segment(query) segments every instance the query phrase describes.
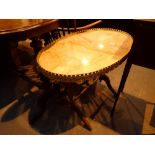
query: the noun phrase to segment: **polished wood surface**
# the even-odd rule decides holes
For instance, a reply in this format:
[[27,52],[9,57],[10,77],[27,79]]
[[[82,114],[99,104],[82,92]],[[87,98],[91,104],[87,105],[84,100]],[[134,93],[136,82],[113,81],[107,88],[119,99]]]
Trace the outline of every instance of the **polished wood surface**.
[[122,31],[116,31],[112,29],[96,29],[92,30],[88,30],[82,33],[76,33],[63,38],[57,41],[55,44],[39,54],[37,58],[37,61],[40,66],[47,71],[53,73],[64,75],[75,75],[89,73],[98,71],[108,67],[115,63],[119,61],[128,54],[132,45],[133,40],[131,36],[128,34]]
[[38,35],[51,31],[53,29],[57,28],[59,24],[59,20],[57,19],[0,19],[0,39],[4,38],[5,39],[14,39],[21,40],[29,38],[34,37],[37,35]]
[[44,19],[19,19],[21,20],[17,19],[1,19],[0,22],[0,33],[7,33],[7,31],[9,32],[16,31],[20,31],[26,29],[30,28],[28,27],[39,26],[43,24],[47,24],[45,23],[50,22],[50,20]]

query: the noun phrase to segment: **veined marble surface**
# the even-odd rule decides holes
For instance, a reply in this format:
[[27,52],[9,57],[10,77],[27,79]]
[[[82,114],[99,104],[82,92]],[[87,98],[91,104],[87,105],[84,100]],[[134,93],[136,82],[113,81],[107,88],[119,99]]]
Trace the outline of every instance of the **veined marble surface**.
[[117,62],[122,59],[125,55],[127,55],[131,48],[133,41],[132,37],[126,33],[125,33],[121,31],[116,31],[109,29],[95,29],[93,30],[89,30],[82,33],[73,34],[63,38],[58,41],[52,46],[38,55],[37,60],[37,61],[42,68],[52,73],[54,73],[66,75],[74,75],[88,73],[100,70],[112,65],[112,64]]

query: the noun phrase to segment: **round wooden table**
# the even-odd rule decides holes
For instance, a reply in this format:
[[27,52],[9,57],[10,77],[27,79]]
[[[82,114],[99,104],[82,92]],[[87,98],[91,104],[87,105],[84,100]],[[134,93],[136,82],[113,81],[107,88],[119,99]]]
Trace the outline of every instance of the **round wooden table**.
[[67,94],[66,94],[69,101],[77,110],[82,120],[87,126],[91,130],[91,126],[89,125],[87,117],[79,110],[79,106],[75,105],[75,100],[79,97],[81,93],[75,98],[72,90],[71,89],[71,83],[81,83],[87,80],[91,80],[95,81],[99,79],[102,75],[112,70],[123,62],[127,57],[130,51],[133,42],[133,38],[127,33],[122,31],[113,29],[102,28],[100,29],[92,29],[80,32],[73,33],[69,35],[57,40],[41,51],[39,53],[37,56],[37,61],[38,69],[43,75],[47,77],[53,82],[60,83],[64,83],[67,85],[66,90]]
[[0,41],[1,39],[18,41],[20,40],[24,40],[28,38],[32,38],[38,36],[42,34],[50,31],[58,27],[59,25],[58,19],[1,19],[0,22]]
[[[0,44],[1,58],[0,62],[2,63],[1,66],[4,66],[5,64],[5,68],[3,67],[1,67],[5,70],[10,67],[9,63],[13,60],[17,65],[20,63],[18,59],[16,58],[18,57],[16,51],[16,50],[18,46],[18,41],[22,41],[27,39],[31,39],[32,41],[31,45],[36,53],[38,51],[41,49],[42,45],[42,43],[40,39],[38,38],[43,34],[49,32],[55,29],[59,26],[59,21],[61,20],[55,19],[1,19],[0,22]],[[7,61],[8,63],[5,62]]]

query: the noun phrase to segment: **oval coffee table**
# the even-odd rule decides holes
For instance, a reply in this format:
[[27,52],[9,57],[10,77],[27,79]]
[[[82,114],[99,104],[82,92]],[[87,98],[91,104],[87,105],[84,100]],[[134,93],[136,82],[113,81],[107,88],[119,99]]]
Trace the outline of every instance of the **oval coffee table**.
[[[91,80],[94,81],[98,80],[101,76],[119,66],[127,57],[129,53],[132,46],[133,40],[132,36],[127,33],[123,31],[113,29],[103,28],[94,28],[96,29],[91,29],[79,32],[73,33],[62,38],[57,40],[39,52],[37,56],[37,66],[39,71],[45,76],[50,79],[51,82],[56,83],[60,83],[67,84],[67,97],[69,101],[73,105],[80,115],[81,118],[88,128],[91,129],[86,116],[81,117],[82,113],[79,109],[79,105],[75,105],[75,100],[73,97],[72,90],[70,86],[71,83],[80,83]],[[80,93],[76,99],[82,94]]]

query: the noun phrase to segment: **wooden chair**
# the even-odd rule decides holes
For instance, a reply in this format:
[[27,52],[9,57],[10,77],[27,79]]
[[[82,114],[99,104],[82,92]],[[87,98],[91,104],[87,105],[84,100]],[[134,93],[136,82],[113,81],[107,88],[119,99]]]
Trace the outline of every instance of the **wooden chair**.
[[77,26],[81,24],[79,23],[83,23],[81,22],[86,20],[81,20],[79,21],[75,19],[69,19],[71,20],[66,19],[62,19],[59,24],[60,24],[58,28],[59,29],[54,30],[43,35],[42,36],[43,40],[44,38],[45,44],[44,44],[45,46],[53,41],[54,41],[54,40],[66,35],[67,34],[69,34],[73,32],[84,30],[95,27],[102,23],[102,20],[96,20],[90,23],[90,22],[88,19],[86,23],[85,23],[86,25],[81,26]]

